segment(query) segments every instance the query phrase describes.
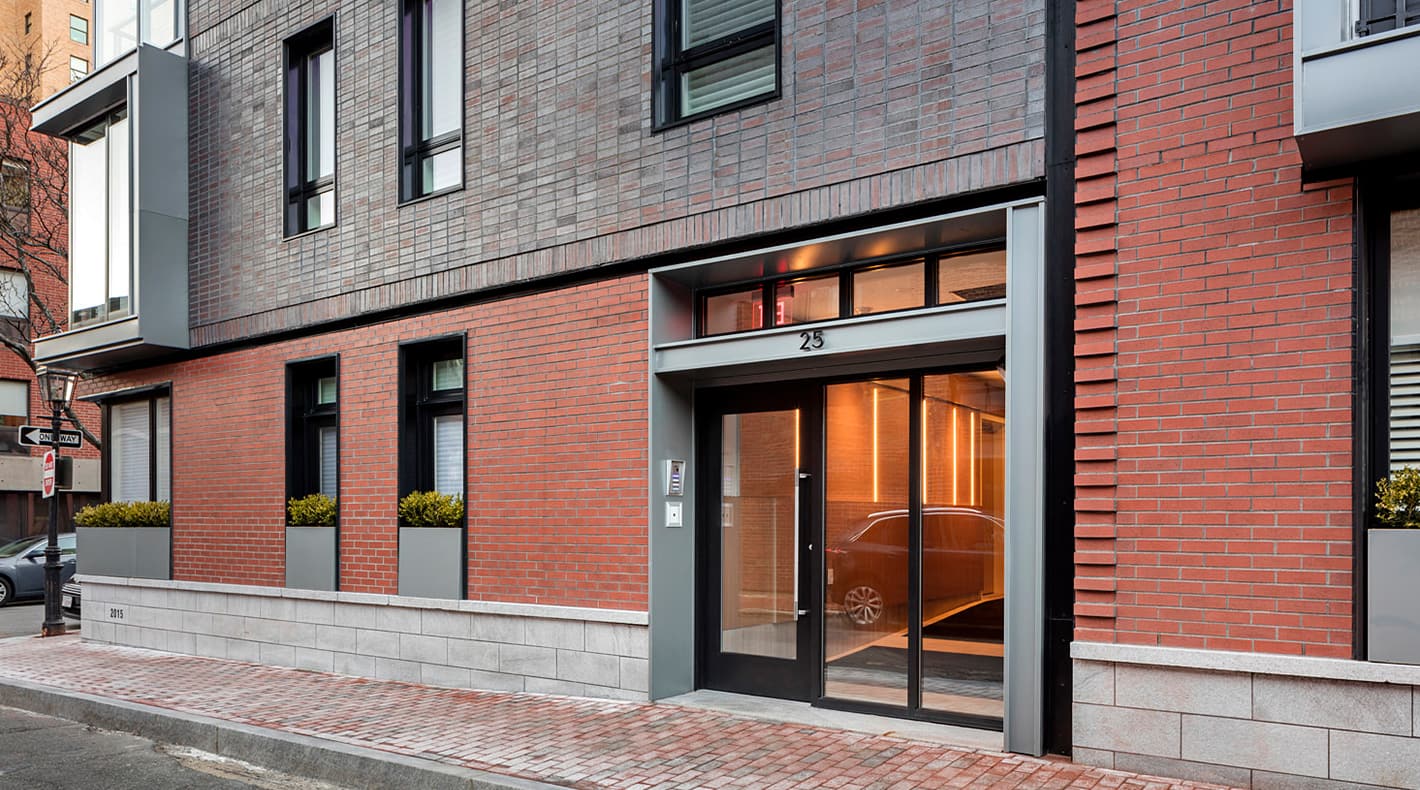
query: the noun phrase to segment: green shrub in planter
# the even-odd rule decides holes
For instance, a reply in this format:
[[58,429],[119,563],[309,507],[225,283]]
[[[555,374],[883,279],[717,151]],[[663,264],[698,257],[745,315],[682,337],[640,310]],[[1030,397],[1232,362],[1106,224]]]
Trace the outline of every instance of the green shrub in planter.
[[402,498],[398,505],[398,515],[403,526],[419,528],[439,527],[459,527],[464,515],[464,502],[459,495],[447,495],[434,491],[415,491]]
[[337,500],[320,493],[316,493],[300,498],[294,498],[288,501],[288,525],[293,526],[312,526],[327,527],[334,526],[337,514]]
[[82,527],[114,528],[131,527],[168,527],[170,523],[170,503],[166,501],[137,501],[135,502],[112,502],[86,506],[75,513],[73,519],[75,525]]
[[1412,467],[1405,467],[1391,473],[1387,478],[1378,481],[1376,488],[1376,513],[1379,524],[1384,527],[1414,529],[1420,528],[1420,469]]

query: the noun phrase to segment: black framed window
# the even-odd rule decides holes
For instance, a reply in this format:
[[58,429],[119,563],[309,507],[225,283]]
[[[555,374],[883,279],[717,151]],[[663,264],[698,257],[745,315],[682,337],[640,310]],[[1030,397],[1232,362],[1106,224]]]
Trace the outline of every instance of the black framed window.
[[286,182],[284,216],[287,236],[333,225],[335,221],[335,70],[332,20],[326,20],[289,39],[285,47],[286,88],[285,117]]
[[1360,17],[1356,23],[1356,32],[1358,36],[1372,35],[1420,24],[1420,0],[1360,0]]
[[1005,298],[1006,250],[994,244],[970,249],[956,249],[850,263],[796,275],[708,289],[697,295],[696,336],[704,337],[912,309]]
[[662,126],[700,118],[776,97],[779,93],[780,5],[778,0],[662,0],[658,8],[662,22],[658,44],[655,76],[657,85],[656,124]]
[[400,39],[400,90],[401,200],[410,200],[461,186],[463,179],[463,93],[464,37],[462,0],[402,0]]
[[69,24],[70,38],[77,43],[87,45],[89,38],[89,24],[87,19],[71,14],[69,18]]
[[466,475],[464,460],[465,442],[465,404],[464,337],[455,337],[405,346],[402,350],[401,379],[400,470],[400,494],[431,490],[450,495],[463,495]]
[[171,411],[170,396],[164,394],[109,401],[105,404],[104,484],[106,498],[110,501],[162,501],[171,499]]
[[338,497],[339,441],[339,410],[338,361],[335,357],[287,365],[288,430],[287,435],[287,499],[321,493],[334,499]]

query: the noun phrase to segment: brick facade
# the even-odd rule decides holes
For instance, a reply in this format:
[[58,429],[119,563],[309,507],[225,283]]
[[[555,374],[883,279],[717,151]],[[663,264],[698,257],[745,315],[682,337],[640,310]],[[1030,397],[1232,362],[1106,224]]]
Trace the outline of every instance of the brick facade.
[[625,277],[192,360],[104,378],[90,385],[95,392],[172,382],[173,576],[178,580],[280,586],[284,584],[285,363],[338,352],[340,356],[340,589],[385,594],[397,593],[398,344],[466,331],[468,368],[467,419],[468,592],[474,600],[645,610],[647,593],[646,546],[645,285],[642,277]]
[[[661,132],[651,131],[652,4],[470,5],[468,12],[464,190],[398,208],[396,5],[330,0],[267,2],[195,2],[190,4],[191,109],[190,329],[198,347],[565,272],[667,253],[1040,178],[1043,172],[1044,11],[1042,2],[783,3],[782,98]],[[337,227],[282,241],[282,115],[280,62],[283,38],[334,14],[337,62]]]
[[1215,2],[1190,4],[1084,1],[1077,6],[1078,63],[1077,306],[1076,637],[1083,640],[1339,657],[1351,656],[1352,572],[1352,188],[1350,182],[1304,183],[1292,130],[1292,18],[1289,3]]

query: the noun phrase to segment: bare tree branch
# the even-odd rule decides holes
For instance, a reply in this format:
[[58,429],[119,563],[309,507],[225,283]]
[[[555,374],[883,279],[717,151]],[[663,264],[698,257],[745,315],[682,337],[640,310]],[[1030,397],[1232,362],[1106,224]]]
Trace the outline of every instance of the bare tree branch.
[[[45,48],[0,44],[0,177],[0,272],[19,272],[21,283],[11,276],[0,278],[0,347],[18,356],[33,372],[37,367],[33,351],[34,339],[68,330],[68,143],[30,131],[30,107],[39,102],[41,77],[49,69],[65,67],[52,46]],[[95,447],[102,447],[98,438],[71,408],[66,412],[73,423]]]

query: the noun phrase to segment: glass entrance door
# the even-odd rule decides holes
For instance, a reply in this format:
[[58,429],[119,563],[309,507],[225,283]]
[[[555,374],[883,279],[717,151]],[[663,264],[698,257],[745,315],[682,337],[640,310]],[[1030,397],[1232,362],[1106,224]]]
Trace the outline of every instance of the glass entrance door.
[[896,709],[910,715],[997,727],[1003,713],[1004,525],[1004,382],[997,370],[935,375],[917,375],[833,384],[825,386],[824,461],[824,702],[851,707]]
[[700,533],[699,686],[810,701],[823,705],[999,728],[1003,711],[1005,495],[1005,382],[997,370],[940,374],[916,374],[823,384],[706,391],[699,396]]
[[814,489],[818,441],[818,390],[777,389],[738,390],[729,395],[709,396],[701,417],[702,523],[701,605],[700,686],[801,700],[811,699],[817,687],[811,595],[814,560],[812,537],[816,496]]

